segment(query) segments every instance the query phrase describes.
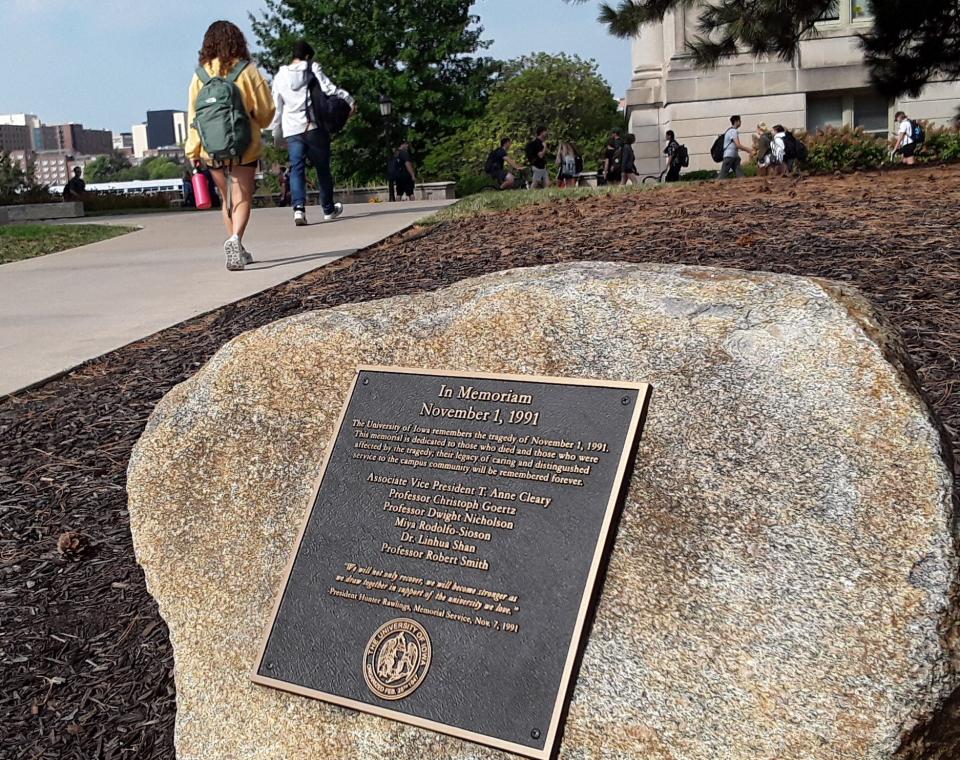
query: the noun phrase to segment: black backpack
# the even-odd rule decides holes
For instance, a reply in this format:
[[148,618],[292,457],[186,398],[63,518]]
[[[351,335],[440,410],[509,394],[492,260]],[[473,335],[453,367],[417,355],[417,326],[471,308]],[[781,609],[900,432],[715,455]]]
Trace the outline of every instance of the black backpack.
[[724,158],[725,146],[725,137],[728,130],[718,136],[712,145],[710,151],[711,158],[717,163],[722,163]]
[[684,168],[689,166],[689,152],[685,145],[678,145],[675,156],[675,161],[677,165]]
[[335,135],[343,129],[350,115],[352,108],[348,102],[337,95],[329,96],[323,92],[318,79],[312,70],[313,60],[308,57],[307,62],[307,109],[311,121],[326,128],[331,136]]
[[798,160],[802,161],[806,160],[808,153],[806,146],[794,136],[792,132],[785,131],[783,140],[784,144],[784,160]]
[[488,155],[484,165],[484,174],[492,175],[498,171],[498,160],[496,155],[499,149],[493,149]]
[[575,153],[575,170],[577,174],[581,174],[583,171],[583,159],[581,155]]

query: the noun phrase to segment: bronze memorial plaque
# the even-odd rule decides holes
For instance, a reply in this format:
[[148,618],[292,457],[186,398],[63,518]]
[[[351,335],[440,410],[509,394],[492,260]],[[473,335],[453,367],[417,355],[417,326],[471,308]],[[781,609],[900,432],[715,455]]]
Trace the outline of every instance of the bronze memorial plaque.
[[644,384],[559,378],[360,367],[349,392],[275,606],[252,678],[259,683],[375,714],[533,758],[550,758],[557,744],[597,584],[613,534],[619,502],[643,422],[650,387]]

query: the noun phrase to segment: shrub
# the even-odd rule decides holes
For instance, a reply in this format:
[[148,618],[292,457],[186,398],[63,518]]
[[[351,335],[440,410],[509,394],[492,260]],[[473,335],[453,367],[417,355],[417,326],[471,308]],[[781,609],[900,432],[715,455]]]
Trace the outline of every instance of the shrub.
[[960,127],[938,127],[925,125],[926,137],[922,150],[918,155],[923,161],[952,161],[960,159]]
[[713,180],[717,178],[718,174],[718,170],[697,170],[680,174],[681,181]]
[[812,134],[797,133],[797,137],[804,142],[808,150],[808,157],[804,163],[805,167],[813,171],[828,172],[872,168],[878,167],[888,160],[890,145],[883,139],[865,132],[862,127],[847,127],[837,128],[829,127]]
[[457,198],[461,198],[488,190],[492,190],[496,189],[496,183],[492,178],[486,175],[468,174],[460,177],[456,184],[455,193]]

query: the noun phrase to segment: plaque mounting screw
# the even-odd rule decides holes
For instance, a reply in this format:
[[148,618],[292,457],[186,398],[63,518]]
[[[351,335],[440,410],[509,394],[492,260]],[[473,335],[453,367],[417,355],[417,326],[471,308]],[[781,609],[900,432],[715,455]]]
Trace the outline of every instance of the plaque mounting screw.
[[532,739],[536,740],[540,738],[541,736],[541,732],[539,729],[535,728],[531,730],[530,734]]
[[621,400],[621,404],[625,406],[630,404],[630,397],[628,396],[623,396]]
[[275,665],[271,662],[268,662],[266,666],[267,670],[272,670],[274,666]]
[[365,378],[362,380],[362,384],[364,385],[368,385],[369,383],[369,378]]

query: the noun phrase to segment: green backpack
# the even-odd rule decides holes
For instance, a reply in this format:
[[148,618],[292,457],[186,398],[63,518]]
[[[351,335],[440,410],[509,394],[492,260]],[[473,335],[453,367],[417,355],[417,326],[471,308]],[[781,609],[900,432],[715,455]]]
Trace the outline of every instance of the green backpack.
[[202,65],[197,68],[196,73],[202,84],[195,101],[195,119],[192,126],[198,131],[203,148],[211,159],[220,163],[238,163],[252,140],[250,119],[243,101],[242,94],[235,82],[249,62],[240,61],[226,77],[209,75]]

